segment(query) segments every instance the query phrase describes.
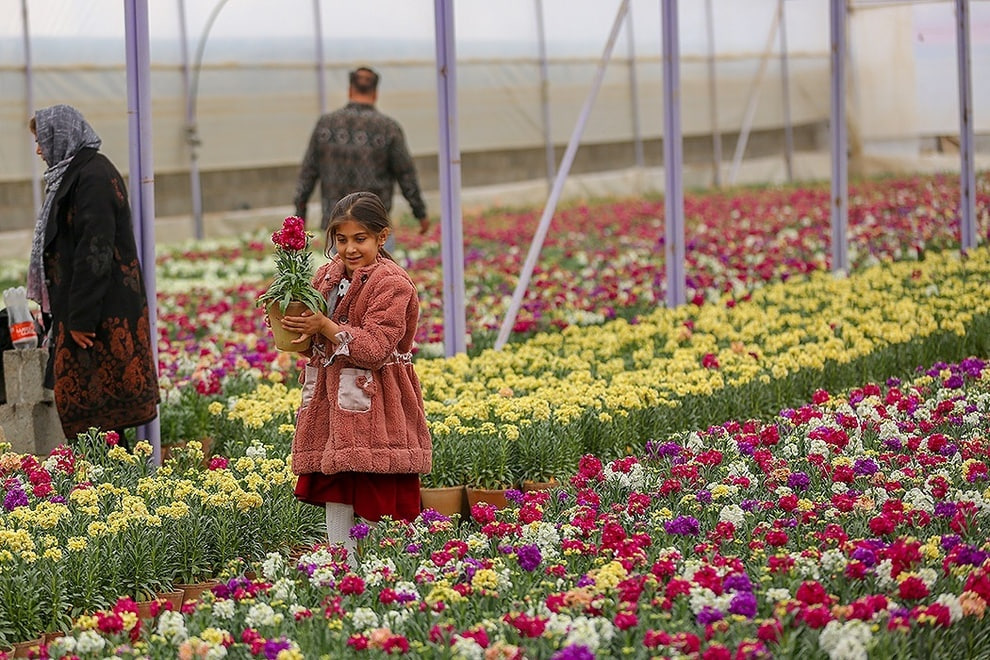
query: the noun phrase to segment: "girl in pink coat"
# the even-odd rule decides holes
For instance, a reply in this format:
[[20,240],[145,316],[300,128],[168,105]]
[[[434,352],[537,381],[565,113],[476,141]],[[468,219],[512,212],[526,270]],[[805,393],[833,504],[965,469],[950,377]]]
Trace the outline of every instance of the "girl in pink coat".
[[[392,226],[382,201],[373,192],[355,192],[339,200],[332,212],[326,239],[329,262],[316,272],[313,284],[328,300],[328,312],[285,317],[282,322],[285,329],[301,333],[300,341],[313,337],[292,449],[293,471],[300,476],[294,493],[302,501],[326,507],[328,539],[331,544],[342,544],[352,552],[356,544],[349,534],[355,515],[373,522],[385,516],[412,521],[420,512],[419,475],[431,470],[432,444],[426,421],[420,384],[412,363],[412,348],[419,317],[418,293],[412,280],[383,247]],[[336,246],[336,256],[328,254]]]

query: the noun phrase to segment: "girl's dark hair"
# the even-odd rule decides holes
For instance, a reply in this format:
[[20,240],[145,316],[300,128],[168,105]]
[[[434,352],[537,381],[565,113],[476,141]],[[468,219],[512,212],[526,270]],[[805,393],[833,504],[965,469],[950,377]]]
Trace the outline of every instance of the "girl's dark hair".
[[[392,226],[388,213],[381,200],[376,194],[369,192],[354,192],[340,199],[333,208],[327,230],[325,255],[330,259],[335,242],[335,232],[337,227],[344,222],[351,220],[359,224],[368,231],[376,236],[380,235],[384,230],[391,230]],[[379,252],[385,257],[394,261],[392,255],[382,247]]]

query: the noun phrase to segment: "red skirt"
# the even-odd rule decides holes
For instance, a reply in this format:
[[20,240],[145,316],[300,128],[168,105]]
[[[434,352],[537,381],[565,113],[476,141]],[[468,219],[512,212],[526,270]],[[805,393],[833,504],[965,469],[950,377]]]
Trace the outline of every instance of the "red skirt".
[[383,516],[410,521],[414,520],[420,513],[420,480],[418,474],[387,474],[356,472],[344,472],[336,474],[308,473],[299,475],[294,494],[300,501],[322,507],[328,502],[353,505],[356,515],[366,520],[379,521]]

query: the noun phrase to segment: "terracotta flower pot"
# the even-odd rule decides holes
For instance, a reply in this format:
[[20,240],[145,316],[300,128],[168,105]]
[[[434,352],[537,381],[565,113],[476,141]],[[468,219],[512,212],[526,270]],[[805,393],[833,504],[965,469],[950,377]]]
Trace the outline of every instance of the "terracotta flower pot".
[[219,584],[219,580],[213,579],[200,582],[184,584],[173,584],[174,588],[183,592],[183,603],[189,602],[195,600],[199,600],[202,594]]
[[559,481],[554,478],[548,481],[542,481],[524,480],[522,483],[522,491],[525,492],[547,490],[559,487]]
[[462,513],[465,494],[465,487],[461,486],[430,488],[421,488],[421,500],[423,509],[432,509],[448,517]]
[[180,611],[184,598],[184,591],[181,589],[173,588],[173,590],[162,592],[157,594],[159,600],[163,601],[163,606],[166,604],[170,604],[173,611]]
[[296,301],[290,301],[283,315],[278,301],[269,304],[266,309],[269,321],[270,328],[277,349],[288,352],[301,352],[307,350],[311,344],[311,339],[295,344],[291,342],[302,335],[288,331],[283,328],[280,321],[285,316],[298,316],[308,309],[304,303]]
[[504,489],[482,489],[467,487],[466,492],[469,506],[473,506],[480,502],[485,502],[491,504],[497,508],[505,508],[508,503],[506,498]]
[[13,657],[18,658],[24,657],[22,658],[30,657],[31,651],[35,650],[44,643],[45,639],[43,636],[36,639],[29,640],[13,643]]

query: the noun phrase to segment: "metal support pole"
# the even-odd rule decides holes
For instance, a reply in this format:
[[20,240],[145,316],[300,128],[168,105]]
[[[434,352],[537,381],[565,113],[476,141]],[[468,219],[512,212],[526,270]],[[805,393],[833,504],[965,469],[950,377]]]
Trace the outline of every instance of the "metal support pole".
[[846,0],[830,0],[831,81],[830,112],[831,144],[831,253],[832,272],[846,274],[849,269],[848,244],[848,169],[845,78],[846,60]]
[[541,249],[565,181],[573,162],[580,139],[603,81],[607,63],[610,59],[624,17],[628,9],[629,0],[621,0],[606,46],[598,64],[595,79],[579,115],[576,125],[572,133],[535,234],[511,301],[493,347],[498,350],[504,347],[511,333],[526,290]]
[[757,109],[760,92],[760,87],[765,76],[774,41],[779,24],[779,14],[775,12],[760,61],[758,70],[751,89],[734,155],[729,178],[729,183],[734,184],[737,178]]
[[681,108],[678,0],[662,0],[662,31],[664,106],[664,131],[663,135],[665,192],[665,271],[667,283],[666,304],[671,308],[684,304],[686,300],[685,247],[684,234],[683,153],[680,114]]
[[975,178],[973,144],[974,131],[972,117],[972,91],[969,31],[969,0],[956,0],[957,59],[960,126],[960,155],[961,159],[960,206],[960,248],[965,251],[976,247],[978,241],[975,205]]
[[[22,18],[23,45],[25,64],[25,94],[27,123],[34,115],[36,109],[35,107],[33,89],[34,88],[29,19],[27,0],[21,0]],[[40,179],[38,170],[39,166],[38,158],[31,158],[32,178],[32,196],[35,218],[40,214],[41,206],[41,192]],[[34,153],[35,147],[30,131],[24,131],[27,141],[30,153]]]
[[633,132],[635,163],[637,168],[643,168],[645,164],[644,151],[641,130],[639,110],[639,101],[636,60],[635,38],[634,37],[632,8],[626,13],[626,27],[628,43],[629,77],[631,112],[631,119]]
[[708,66],[708,79],[710,122],[712,134],[713,158],[712,162],[713,184],[717,189],[721,187],[722,143],[718,123],[717,85],[715,40],[714,33],[712,0],[706,0],[706,26],[708,50],[707,62]]
[[[154,180],[152,140],[150,64],[148,14],[148,0],[125,0],[127,90],[129,130],[129,177],[130,201],[137,245],[148,299],[151,342],[154,364],[158,364],[157,342],[158,338],[155,245]],[[160,418],[156,416],[154,420],[137,428],[138,439],[149,439],[153,448],[152,461],[159,466],[161,462]]]
[[444,326],[445,355],[449,357],[466,352],[467,334],[465,308],[463,238],[460,197],[461,183],[461,158],[458,140],[457,83],[453,0],[434,0],[437,80],[437,94],[439,110],[439,136],[438,169],[441,204],[441,241],[443,274]]
[[313,0],[315,49],[315,53],[317,77],[317,86],[319,105],[319,111],[321,115],[327,113],[327,100],[325,78],[325,62],[323,44],[322,17],[321,16],[321,0]]
[[782,103],[784,118],[785,152],[785,159],[786,175],[788,183],[793,182],[793,161],[794,147],[789,85],[788,49],[786,31],[785,0],[778,0],[778,21],[780,56],[780,67],[782,91]]
[[536,19],[540,68],[540,98],[546,157],[546,170],[548,187],[556,175],[556,160],[551,127],[551,119],[549,105],[549,77],[544,18],[542,0],[535,0]]
[[204,235],[204,229],[202,203],[201,179],[198,161],[198,153],[201,142],[198,136],[195,113],[195,99],[191,84],[188,50],[187,25],[185,10],[185,0],[178,0],[179,24],[181,47],[183,88],[185,96],[185,128],[186,142],[189,148],[190,167],[189,171],[190,181],[190,194],[192,210],[194,236],[198,239],[202,239]]

